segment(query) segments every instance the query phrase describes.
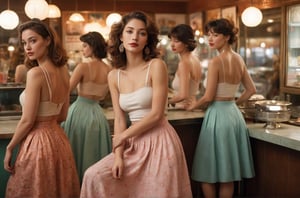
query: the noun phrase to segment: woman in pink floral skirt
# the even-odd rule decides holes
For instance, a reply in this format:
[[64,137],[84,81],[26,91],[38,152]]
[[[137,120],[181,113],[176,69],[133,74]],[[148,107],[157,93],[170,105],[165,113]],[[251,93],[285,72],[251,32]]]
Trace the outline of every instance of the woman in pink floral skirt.
[[[167,67],[161,59],[157,58],[158,54],[156,50],[156,46],[158,42],[158,29],[150,19],[142,12],[137,11],[125,15],[119,23],[113,25],[110,34],[110,46],[109,50],[112,60],[112,64],[115,69],[110,72],[108,78],[115,116],[113,143],[113,153],[104,158],[89,168],[85,173],[82,186],[81,197],[86,198],[100,197],[119,198],[191,198],[192,196],[189,177],[183,149],[179,138],[165,116],[165,109],[167,101],[168,83]],[[129,128],[126,124],[126,113],[128,113],[131,123]]]

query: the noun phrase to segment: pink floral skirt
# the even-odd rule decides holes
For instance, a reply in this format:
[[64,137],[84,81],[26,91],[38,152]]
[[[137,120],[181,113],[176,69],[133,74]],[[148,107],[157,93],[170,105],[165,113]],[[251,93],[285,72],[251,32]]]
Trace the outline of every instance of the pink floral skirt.
[[165,119],[152,129],[137,137],[132,138],[128,140],[124,153],[124,166],[123,177],[118,180],[113,178],[112,173],[112,168],[114,161],[114,153],[110,154],[92,166],[85,172],[81,192],[81,198],[92,198],[96,197],[111,198],[192,198],[192,195],[189,176],[183,149],[179,138],[173,127]]
[[72,151],[68,140],[62,128],[57,124],[56,120],[51,120],[53,121],[36,122],[33,128],[26,137],[20,146],[19,152],[15,164],[15,173],[11,175],[7,184],[6,194],[6,198],[18,197],[27,198],[74,198],[79,197],[80,191],[80,186]]
[[124,153],[124,166],[123,177],[119,180],[112,178],[112,166],[114,162],[114,154],[112,153],[101,160],[92,166],[85,172],[81,192],[81,198],[107,197],[112,198],[179,198],[191,198],[192,195],[189,176],[183,149],[179,138],[173,127],[169,124],[167,120],[163,120],[160,124],[147,132],[137,137],[132,138],[128,140]]

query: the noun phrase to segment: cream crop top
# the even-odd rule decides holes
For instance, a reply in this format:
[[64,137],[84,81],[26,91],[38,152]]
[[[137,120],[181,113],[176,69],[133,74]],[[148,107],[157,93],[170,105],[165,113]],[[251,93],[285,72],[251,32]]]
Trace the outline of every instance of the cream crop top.
[[[153,88],[148,85],[148,79],[150,67],[151,62],[150,62],[147,69],[146,77],[145,82],[145,86],[134,91],[130,93],[120,93],[119,102],[121,109],[128,113],[129,115],[130,121],[138,121],[143,118],[146,114],[150,112],[152,105],[152,89]],[[118,70],[117,76],[117,80],[118,86],[119,88],[120,82],[120,74],[121,70]]]
[[[42,70],[46,80],[49,92],[50,100],[48,101],[41,101],[39,105],[37,116],[52,116],[60,114],[63,104],[64,103],[58,103],[51,102],[52,98],[52,93],[50,81],[50,77],[46,69],[41,66],[40,67]],[[25,100],[25,89],[20,95],[19,97],[20,103],[23,107],[24,106]]]
[[[87,81],[89,82],[83,82],[78,84],[78,92],[85,95],[90,95],[97,96],[101,99],[100,100],[104,99],[107,94],[109,89],[108,90],[108,85],[107,83],[103,84],[98,84],[91,81]],[[92,71],[90,65],[88,65],[89,70],[89,74],[91,77]]]
[[86,95],[92,95],[97,96],[101,99],[100,100],[104,99],[108,92],[108,84],[99,84],[89,81],[90,82],[85,82],[79,83],[78,88],[79,93]]
[[236,84],[228,83],[225,82],[226,81],[225,77],[224,68],[224,64],[222,58],[220,57],[222,64],[224,80],[225,81],[220,83],[219,82],[217,86],[216,97],[226,97],[230,98],[231,97],[235,97],[235,93],[236,93],[238,89],[240,84]]

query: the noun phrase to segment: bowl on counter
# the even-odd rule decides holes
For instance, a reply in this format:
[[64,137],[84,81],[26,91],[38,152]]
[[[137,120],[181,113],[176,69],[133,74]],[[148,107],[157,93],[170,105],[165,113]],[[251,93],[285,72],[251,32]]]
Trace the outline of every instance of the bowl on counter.
[[254,120],[256,116],[256,111],[255,104],[257,101],[261,101],[265,100],[265,97],[262,95],[256,94],[252,96],[246,101],[240,105],[239,104],[239,108],[243,115],[245,119],[250,119]]
[[291,103],[287,101],[267,100],[263,100],[265,101],[258,101],[255,103],[256,113],[256,119],[262,121],[266,122],[265,128],[272,129],[280,128],[281,127],[280,123],[289,121],[291,116],[291,109],[289,108],[292,103]]

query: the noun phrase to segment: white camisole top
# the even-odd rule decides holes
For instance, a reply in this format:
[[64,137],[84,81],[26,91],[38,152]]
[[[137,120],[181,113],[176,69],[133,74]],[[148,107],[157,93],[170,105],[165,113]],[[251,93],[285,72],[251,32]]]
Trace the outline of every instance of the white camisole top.
[[[138,121],[143,118],[146,114],[150,112],[152,105],[152,98],[153,92],[152,87],[148,85],[148,79],[150,67],[151,62],[150,62],[147,69],[146,77],[145,82],[145,86],[138,89],[130,93],[120,93],[119,102],[121,109],[128,113],[131,122],[135,121]],[[117,78],[118,84],[118,88],[120,84],[120,74],[121,70],[119,69],[117,74],[118,74]]]
[[235,93],[236,93],[238,89],[240,84],[239,83],[237,84],[227,83],[225,77],[224,68],[224,64],[222,58],[220,57],[222,64],[224,80],[224,82],[218,83],[216,94],[216,97],[227,97],[225,98],[235,97]]

